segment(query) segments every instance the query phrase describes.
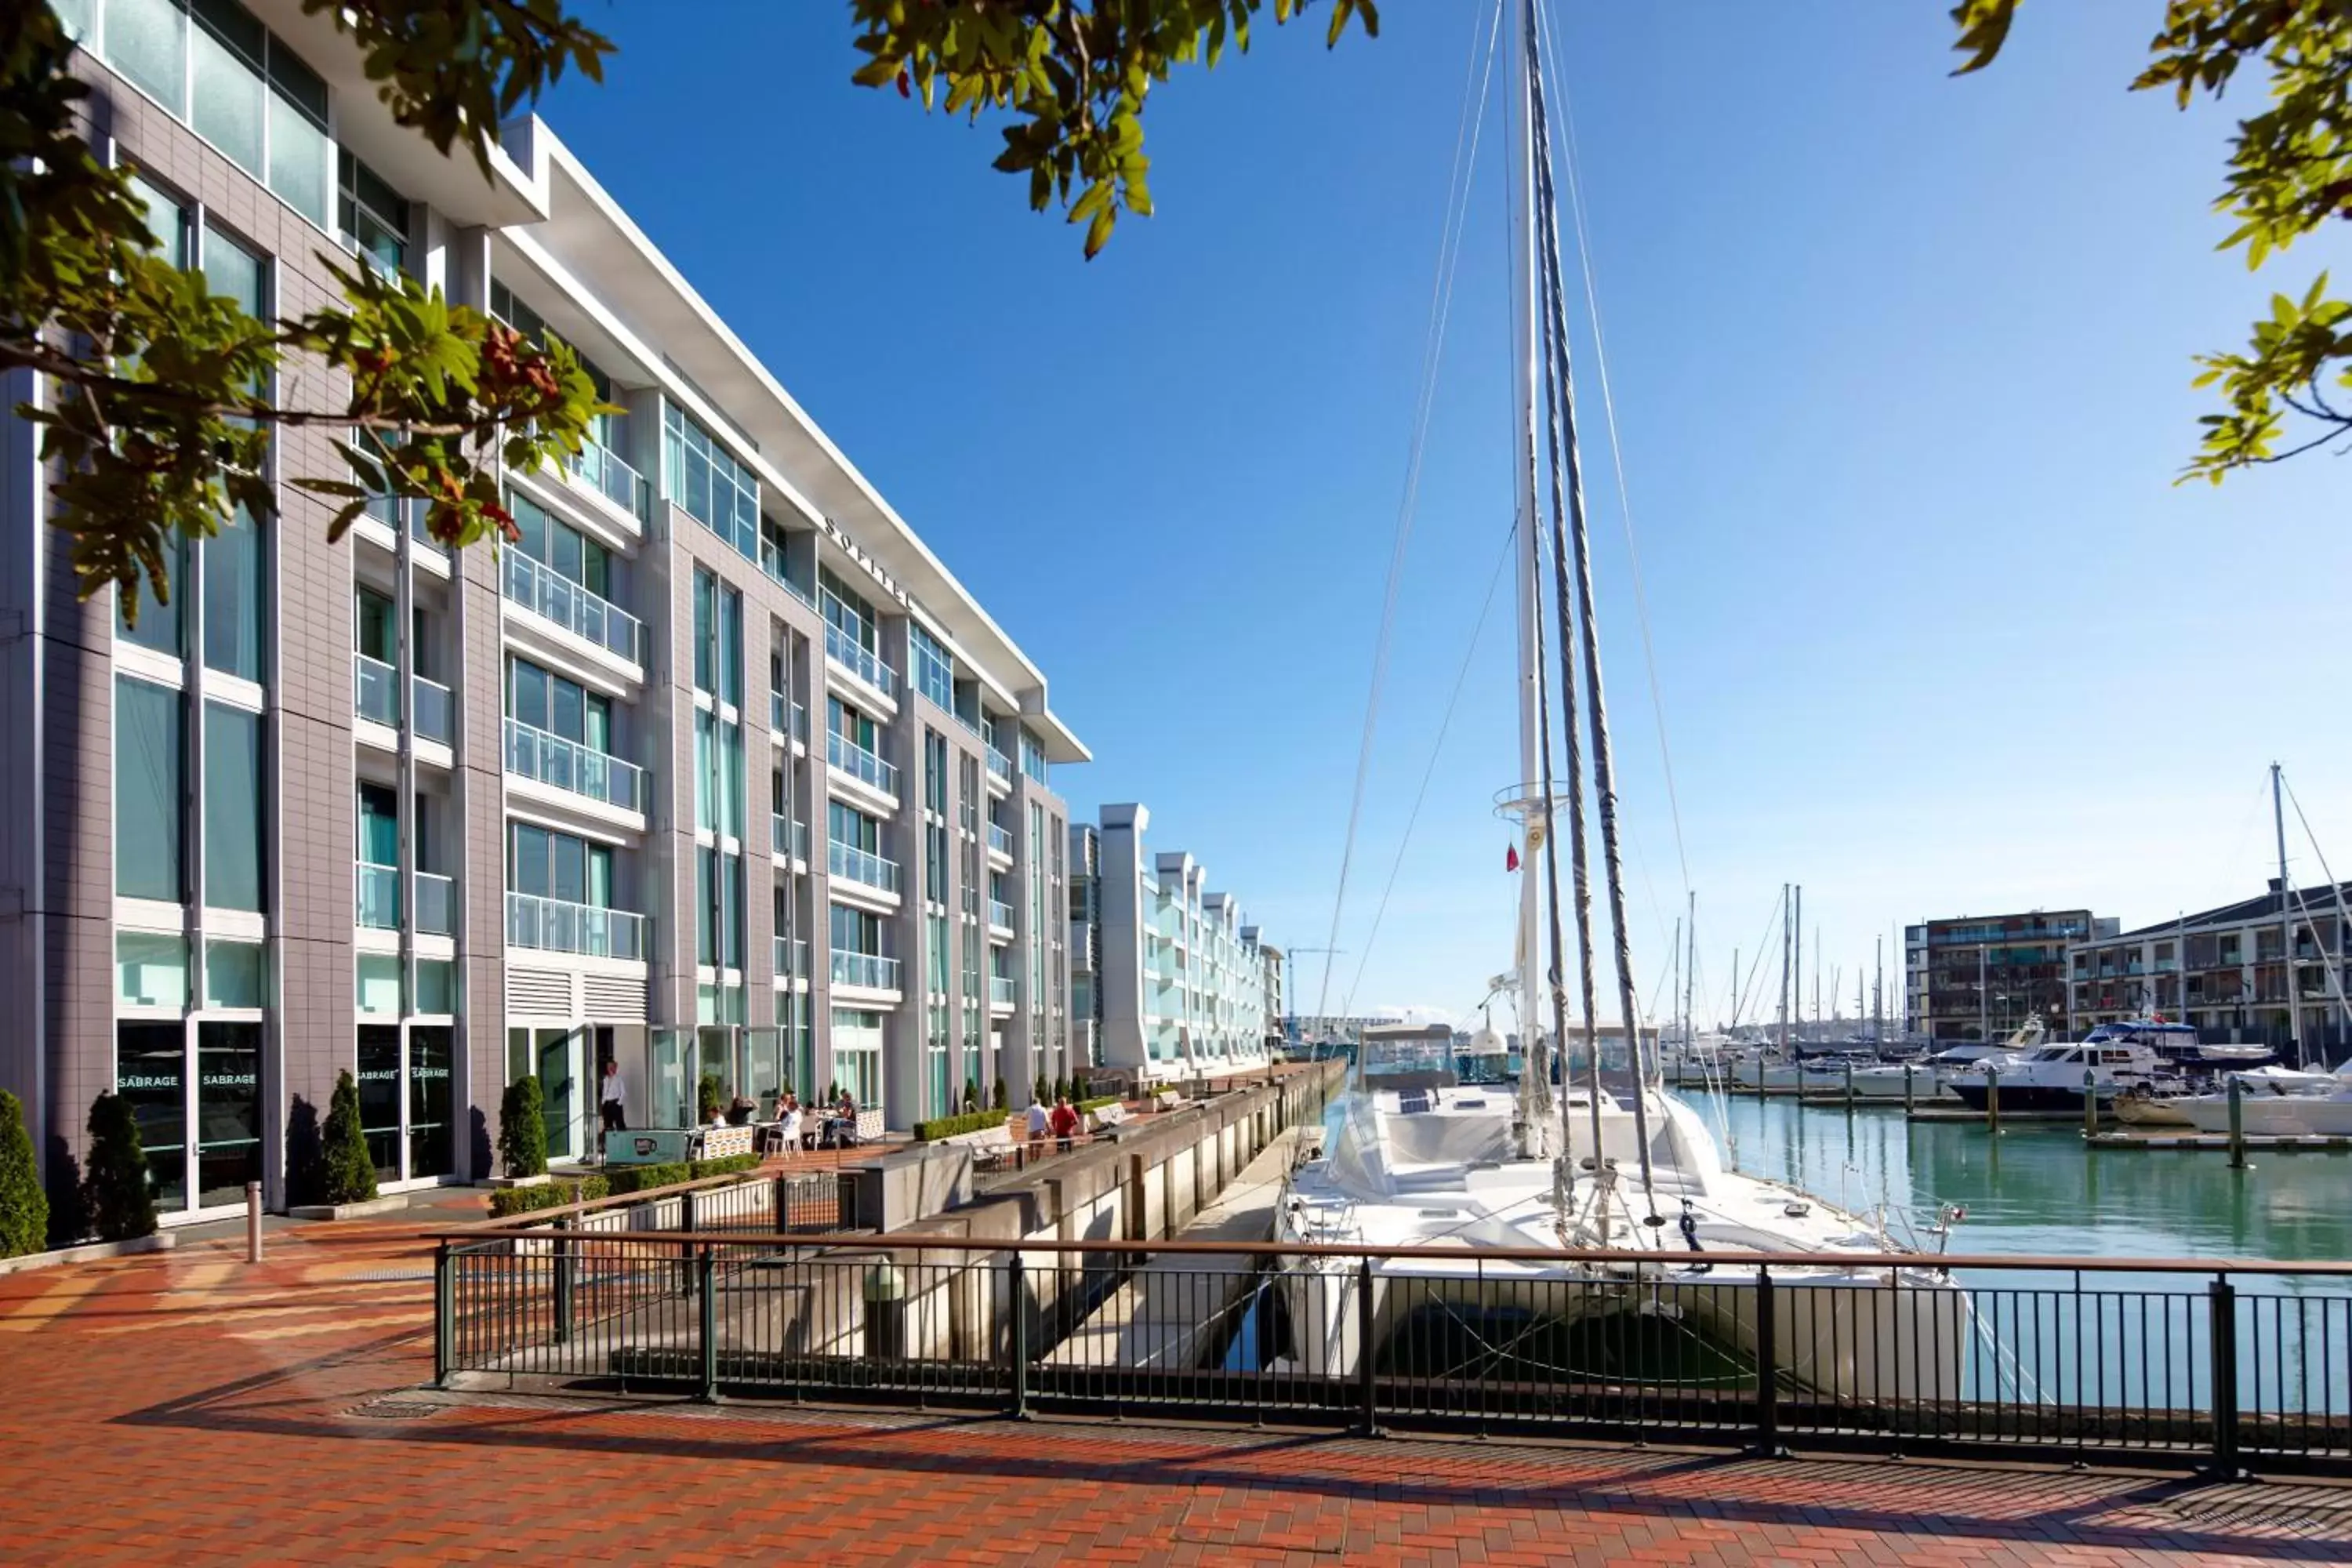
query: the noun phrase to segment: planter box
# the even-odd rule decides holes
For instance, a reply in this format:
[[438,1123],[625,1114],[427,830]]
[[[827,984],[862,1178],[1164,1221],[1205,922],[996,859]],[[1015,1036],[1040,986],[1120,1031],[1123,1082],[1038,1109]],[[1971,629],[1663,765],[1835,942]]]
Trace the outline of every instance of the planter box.
[[94,1243],[0,1259],[0,1276],[39,1268],[170,1249],[176,1245],[175,1237],[167,1231],[116,1243]]
[[344,1220],[365,1217],[404,1210],[410,1205],[406,1194],[393,1194],[359,1202],[338,1205],[299,1205],[289,1209],[289,1217],[304,1220]]

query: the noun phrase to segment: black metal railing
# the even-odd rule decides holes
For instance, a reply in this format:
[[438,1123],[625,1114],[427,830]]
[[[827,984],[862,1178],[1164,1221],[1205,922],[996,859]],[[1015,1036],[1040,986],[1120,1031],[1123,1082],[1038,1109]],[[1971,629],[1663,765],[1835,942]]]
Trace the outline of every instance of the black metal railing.
[[945,1238],[761,1236],[756,1198],[733,1225],[698,1194],[696,1232],[541,1227],[446,1237],[436,1265],[436,1371],[444,1382],[488,1378],[784,1398],[1139,1414],[1684,1441],[1747,1447],[1979,1453],[2214,1467],[2352,1468],[2352,1265],[1854,1257],[1829,1272],[1818,1257],[1602,1254],[1115,1242],[996,1244]]

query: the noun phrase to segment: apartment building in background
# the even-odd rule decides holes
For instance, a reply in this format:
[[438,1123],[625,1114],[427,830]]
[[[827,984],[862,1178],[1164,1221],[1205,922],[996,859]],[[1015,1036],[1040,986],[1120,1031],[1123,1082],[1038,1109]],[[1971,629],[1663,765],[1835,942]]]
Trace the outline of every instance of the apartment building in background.
[[[2207,1040],[2268,1043],[2291,1060],[2339,1062],[2352,1048],[2352,966],[2347,966],[2352,883],[2282,892],[2279,879],[2272,879],[2264,894],[2126,931],[2074,942],[2067,952],[2074,1018],[2077,1027],[2156,1015],[2194,1025]],[[2293,979],[2283,958],[2291,927],[2294,949]]]
[[1265,1034],[1269,1052],[1280,1049],[1285,1037],[1285,1023],[1287,1014],[1284,952],[1280,948],[1259,940],[1256,928],[1246,928],[1243,933],[1244,941],[1256,942],[1261,963],[1262,1013]]
[[1926,921],[1906,928],[1906,1021],[1908,1030],[1940,1041],[2002,1038],[2037,1014],[2053,1035],[2071,1028],[2065,952],[2070,942],[2116,934],[2119,921],[2095,917],[2087,909]]
[[[353,1073],[380,1177],[388,1187],[488,1175],[504,1087],[533,1073],[556,1159],[589,1152],[599,1062],[620,1061],[634,1125],[684,1125],[703,1076],[746,1095],[844,1085],[896,1127],[950,1108],[966,1083],[1058,1075],[1071,1058],[1066,813],[1053,771],[1088,753],[1049,707],[1046,678],[540,120],[504,126],[488,177],[392,122],[350,44],[294,0],[69,0],[100,155],[133,166],[165,252],[258,315],[294,315],[334,295],[321,255],[402,270],[532,335],[551,330],[578,349],[612,405],[578,464],[503,477],[520,542],[451,554],[388,500],[332,544],[327,507],[283,480],[344,472],[324,430],[281,431],[278,517],[232,517],[217,538],[177,551],[172,599],[124,625],[110,593],[81,604],[25,421],[8,426],[0,612],[0,978],[25,1026],[0,1033],[0,1082],[24,1098],[54,1183],[70,1179],[93,1097],[114,1089],[133,1101],[167,1218],[220,1213],[257,1177],[282,1206],[289,1152],[314,1141],[339,1071]],[[21,370],[5,378],[12,403],[49,395]],[[306,398],[334,395],[313,369]]]
[[1260,1068],[1269,1060],[1265,1004],[1264,949],[1233,895],[1209,889],[1206,869],[1184,851],[1149,852],[1143,840],[1150,817],[1145,805],[1131,803],[1103,805],[1096,824],[1075,823],[1070,830],[1070,864],[1086,868],[1072,896],[1070,950],[1087,955],[1081,981],[1097,1033],[1096,1066],[1118,1070],[1144,1084]]

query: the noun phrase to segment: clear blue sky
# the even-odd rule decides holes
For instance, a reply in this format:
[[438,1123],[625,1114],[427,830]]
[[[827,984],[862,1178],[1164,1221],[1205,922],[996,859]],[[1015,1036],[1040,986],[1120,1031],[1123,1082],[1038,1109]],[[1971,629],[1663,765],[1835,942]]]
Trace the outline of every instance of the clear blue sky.
[[[2349,258],[2333,236],[2249,277],[2212,214],[2229,120],[2124,89],[2159,17],[2157,0],[2029,6],[1996,69],[1952,81],[1944,5],[1566,6],[1566,64],[1700,934],[1703,986],[1721,994],[1735,944],[1753,953],[1782,881],[1799,880],[1843,984],[1904,919],[2085,903],[2137,925],[2259,889],[2273,855],[2263,769],[2279,756],[2338,873],[2352,878],[2352,742],[2330,646],[2352,578],[2346,460],[2320,454],[2211,489],[2171,485],[2204,404],[2188,386],[2191,352],[2235,343],[2269,293]],[[1058,775],[1075,810],[1142,798],[1160,848],[1190,848],[1278,942],[1326,941],[1475,11],[1468,0],[1392,0],[1383,37],[1325,54],[1318,29],[1262,29],[1256,52],[1161,89],[1148,115],[1157,218],[1128,221],[1099,261],[989,163],[997,137],[853,86],[846,6],[713,0],[684,28],[666,5],[585,6],[622,46],[604,88],[566,85],[543,111],[651,235],[1048,672],[1056,704],[1098,758]],[[1509,505],[1499,100],[1481,163],[1331,1004],[1349,994],[1370,921],[1501,547]],[[1513,892],[1489,796],[1517,775],[1506,599],[1490,623],[1355,1005],[1465,1010],[1509,958]],[[1654,992],[1682,885],[1589,352],[1581,358],[1612,696],[1634,858],[1628,872],[1642,994]],[[2296,879],[2320,872],[2290,821]]]

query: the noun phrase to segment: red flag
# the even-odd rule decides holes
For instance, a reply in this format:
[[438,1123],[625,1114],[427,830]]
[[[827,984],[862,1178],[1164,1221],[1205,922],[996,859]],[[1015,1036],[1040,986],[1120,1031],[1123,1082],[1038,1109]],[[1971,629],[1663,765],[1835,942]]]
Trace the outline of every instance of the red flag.
[[1507,847],[1506,872],[1515,872],[1519,867],[1520,862],[1516,845]]

